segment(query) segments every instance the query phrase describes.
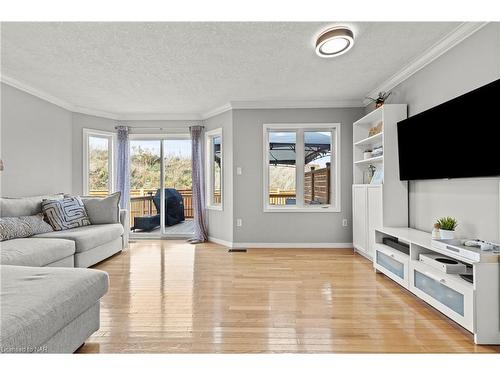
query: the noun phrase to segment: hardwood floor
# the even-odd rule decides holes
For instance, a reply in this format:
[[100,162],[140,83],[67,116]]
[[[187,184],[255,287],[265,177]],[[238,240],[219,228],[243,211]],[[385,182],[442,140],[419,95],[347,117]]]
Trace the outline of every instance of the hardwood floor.
[[473,345],[472,335],[382,275],[374,273],[371,263],[349,249],[256,249],[243,253],[228,253],[226,249],[215,244],[191,245],[181,241],[157,241],[133,242],[128,250],[94,267],[106,271],[110,274],[110,289],[101,304],[101,328],[77,351],[81,353],[109,353],[186,353],[345,352],[500,352],[500,347]]

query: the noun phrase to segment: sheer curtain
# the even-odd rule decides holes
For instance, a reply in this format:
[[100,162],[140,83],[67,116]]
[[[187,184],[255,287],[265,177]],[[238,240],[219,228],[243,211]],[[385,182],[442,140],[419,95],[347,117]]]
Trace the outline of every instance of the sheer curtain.
[[194,225],[194,237],[188,241],[192,243],[200,243],[208,240],[208,235],[206,219],[205,202],[205,191],[204,168],[204,126],[192,126],[190,129],[192,144],[192,178]]
[[117,160],[117,183],[116,190],[121,192],[120,205],[120,209],[127,209],[129,198],[130,182],[130,178],[129,151],[129,128],[125,126],[117,126],[117,139],[118,143]]

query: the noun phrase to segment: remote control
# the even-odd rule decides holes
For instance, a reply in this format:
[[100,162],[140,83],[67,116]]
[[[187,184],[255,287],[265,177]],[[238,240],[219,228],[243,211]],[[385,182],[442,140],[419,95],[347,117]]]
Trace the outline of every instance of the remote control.
[[475,247],[479,247],[482,251],[493,250],[494,246],[491,244],[484,241],[478,240],[465,240],[463,244],[466,246]]

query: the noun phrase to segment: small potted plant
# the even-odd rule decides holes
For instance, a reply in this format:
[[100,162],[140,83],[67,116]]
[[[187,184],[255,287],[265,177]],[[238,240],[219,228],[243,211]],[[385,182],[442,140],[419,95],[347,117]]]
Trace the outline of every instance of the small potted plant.
[[393,92],[380,92],[377,98],[367,97],[365,98],[367,99],[374,103],[375,103],[375,107],[378,108],[384,105],[385,102],[389,97],[392,93]]
[[455,218],[449,217],[445,217],[438,219],[436,224],[439,226],[439,231],[441,240],[442,239],[454,239],[455,237],[455,230],[458,225],[457,221]]

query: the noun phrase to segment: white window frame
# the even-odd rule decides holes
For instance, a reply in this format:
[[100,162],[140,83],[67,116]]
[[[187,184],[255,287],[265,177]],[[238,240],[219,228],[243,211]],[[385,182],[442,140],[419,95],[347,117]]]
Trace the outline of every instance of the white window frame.
[[116,133],[106,131],[84,128],[83,131],[83,188],[82,190],[84,195],[88,195],[90,191],[89,190],[89,137],[103,138],[108,140],[108,169],[109,173],[108,178],[108,189],[109,193],[115,192],[116,183],[115,177],[116,139]]
[[[263,212],[341,212],[341,183],[340,168],[341,164],[340,160],[341,154],[341,123],[277,123],[273,124],[263,124]],[[296,205],[284,206],[274,206],[269,204],[269,133],[274,131],[291,131],[296,132]],[[305,205],[303,197],[304,191],[304,131],[319,131],[323,132],[327,131],[331,131],[331,162],[330,187],[330,204],[314,206],[310,205]]]
[[[210,131],[205,132],[205,143],[206,170],[206,208],[212,210],[223,211],[224,201],[224,151],[223,128],[218,128]],[[214,171],[212,160],[213,160],[213,139],[216,137],[220,137],[221,141],[221,204],[214,204],[213,199]]]

